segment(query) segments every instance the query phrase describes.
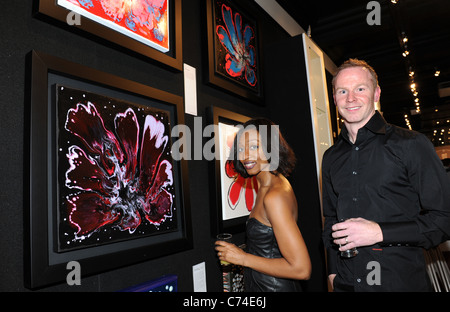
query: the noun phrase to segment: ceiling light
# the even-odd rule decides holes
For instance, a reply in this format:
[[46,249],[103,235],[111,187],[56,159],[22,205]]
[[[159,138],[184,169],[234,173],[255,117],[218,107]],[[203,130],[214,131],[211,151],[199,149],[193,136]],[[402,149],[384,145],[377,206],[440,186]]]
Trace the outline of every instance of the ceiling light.
[[408,37],[407,37],[405,32],[403,31],[401,32],[402,40],[402,41],[405,47],[405,49],[407,49],[406,44],[408,41]]
[[391,0],[391,3],[396,4],[398,1],[399,0]]
[[408,56],[410,52],[407,50],[406,50],[402,53],[403,57],[407,57]]
[[408,114],[405,114],[404,116],[405,122],[409,129],[412,130],[412,128],[410,122],[408,118]]
[[434,74],[434,76],[438,77],[440,75],[440,71],[438,70],[436,70]]

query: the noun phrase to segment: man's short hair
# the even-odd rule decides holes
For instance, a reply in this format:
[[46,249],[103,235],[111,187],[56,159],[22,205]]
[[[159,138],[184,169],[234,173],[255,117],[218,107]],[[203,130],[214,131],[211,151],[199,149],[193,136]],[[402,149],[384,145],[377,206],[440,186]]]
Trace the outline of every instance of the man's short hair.
[[375,71],[366,61],[357,59],[350,58],[341,65],[338,68],[332,80],[332,84],[333,94],[335,91],[335,81],[339,73],[343,70],[347,68],[356,67],[361,67],[366,68],[369,72],[371,76],[372,82],[373,80],[374,90],[378,85],[378,77]]

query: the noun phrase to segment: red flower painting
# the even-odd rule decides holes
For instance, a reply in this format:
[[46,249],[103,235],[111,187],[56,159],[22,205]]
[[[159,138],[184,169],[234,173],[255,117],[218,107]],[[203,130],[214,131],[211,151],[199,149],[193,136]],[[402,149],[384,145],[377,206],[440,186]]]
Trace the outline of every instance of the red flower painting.
[[[256,176],[251,177],[247,178],[242,177],[235,169],[232,161],[225,161],[224,172],[225,174],[231,181],[226,195],[228,206],[231,210],[235,210],[240,203],[243,198],[246,211],[251,212],[254,206],[256,198],[256,194],[258,190],[258,186]],[[237,131],[236,127],[232,133],[225,134],[226,138],[225,141],[229,151],[231,149],[234,142]],[[230,126],[225,126],[222,131],[226,131],[225,129]],[[229,157],[227,154],[227,158]]]
[[233,180],[230,186],[228,193],[228,203],[231,209],[235,209],[241,198],[242,194],[244,194],[245,205],[248,211],[250,212],[254,206],[256,198],[256,194],[258,190],[258,186],[257,181],[255,176],[247,178],[243,177],[235,171],[232,161],[227,161],[225,167],[225,172],[227,176]]

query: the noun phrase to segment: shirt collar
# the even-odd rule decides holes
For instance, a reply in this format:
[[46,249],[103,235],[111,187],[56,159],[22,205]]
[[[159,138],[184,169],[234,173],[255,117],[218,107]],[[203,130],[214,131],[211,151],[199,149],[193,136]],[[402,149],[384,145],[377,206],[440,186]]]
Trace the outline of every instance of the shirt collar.
[[364,127],[365,127],[373,133],[384,134],[386,133],[386,129],[387,123],[380,113],[378,112],[380,111],[375,111],[375,113],[372,117],[367,123]]
[[[386,129],[387,123],[380,113],[378,112],[380,111],[375,111],[375,113],[367,123],[362,127],[371,131],[372,133],[377,134],[384,134],[386,133]],[[348,138],[348,131],[345,125],[342,128],[341,132],[341,136],[346,140],[350,142]]]

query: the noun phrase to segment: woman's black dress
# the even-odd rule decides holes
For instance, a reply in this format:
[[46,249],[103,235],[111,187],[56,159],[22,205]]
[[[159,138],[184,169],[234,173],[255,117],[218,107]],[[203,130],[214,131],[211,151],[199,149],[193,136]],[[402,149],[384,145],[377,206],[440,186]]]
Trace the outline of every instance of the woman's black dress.
[[[249,218],[246,225],[247,243],[247,252],[254,255],[269,258],[282,258],[272,227],[263,224],[254,218]],[[248,292],[294,292],[301,291],[301,287],[298,280],[287,279],[270,276],[248,268],[245,268],[244,275],[244,280],[245,290]]]

